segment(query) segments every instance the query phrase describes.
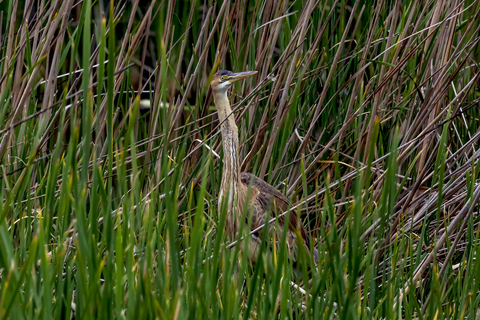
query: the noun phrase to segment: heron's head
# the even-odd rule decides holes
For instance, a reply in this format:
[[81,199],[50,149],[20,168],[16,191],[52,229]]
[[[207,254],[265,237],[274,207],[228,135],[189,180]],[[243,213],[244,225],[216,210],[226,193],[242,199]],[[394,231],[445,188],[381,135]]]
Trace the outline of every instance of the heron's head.
[[250,71],[235,73],[231,71],[227,70],[220,70],[214,74],[213,78],[211,82],[211,87],[214,92],[225,92],[231,87],[233,83],[244,79],[257,74],[257,71]]

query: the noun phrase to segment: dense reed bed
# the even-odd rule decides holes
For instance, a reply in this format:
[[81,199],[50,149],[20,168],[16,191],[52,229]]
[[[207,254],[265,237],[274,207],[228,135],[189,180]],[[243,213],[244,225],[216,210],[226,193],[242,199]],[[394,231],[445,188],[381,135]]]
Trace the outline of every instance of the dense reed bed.
[[[480,27],[480,1],[383,1],[228,1],[178,1],[4,0],[0,6],[0,319],[149,319],[478,319],[480,315],[479,175]],[[224,234],[225,213],[218,209],[222,150],[217,118],[208,81],[218,69],[258,71],[258,75],[233,88],[231,98],[240,135],[242,167],[280,189],[291,201],[291,212],[302,219],[319,252],[320,261],[310,280],[295,277],[284,246],[271,254],[262,255],[254,269],[237,242],[230,242]],[[310,257],[300,251],[297,264],[302,268],[313,265]],[[270,252],[267,236],[262,251]]]

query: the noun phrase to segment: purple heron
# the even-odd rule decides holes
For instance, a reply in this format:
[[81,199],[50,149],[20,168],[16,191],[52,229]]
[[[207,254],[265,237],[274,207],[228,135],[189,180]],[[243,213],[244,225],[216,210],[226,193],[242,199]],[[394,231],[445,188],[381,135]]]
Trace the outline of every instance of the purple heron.
[[[219,197],[219,208],[221,212],[223,201],[227,201],[226,233],[232,241],[236,239],[240,230],[242,213],[247,207],[246,219],[250,222],[251,230],[245,230],[247,233],[259,228],[259,231],[252,234],[248,245],[241,244],[242,251],[248,248],[250,259],[256,264],[259,249],[261,244],[261,226],[266,224],[267,213],[269,217],[277,216],[278,230],[275,222],[269,225],[270,234],[276,239],[282,239],[283,230],[287,230],[286,241],[290,259],[296,262],[297,246],[297,235],[300,235],[300,243],[303,243],[307,251],[310,252],[310,241],[305,228],[294,212],[289,215],[289,223],[285,221],[285,216],[280,214],[288,210],[288,199],[271,185],[249,173],[240,172],[240,165],[238,151],[239,144],[238,131],[228,98],[228,90],[233,83],[255,75],[257,71],[251,71],[235,73],[226,70],[222,70],[215,73],[211,82],[211,86],[220,124],[224,152],[223,167]],[[316,263],[318,260],[318,251],[314,249],[313,253]],[[249,227],[249,223],[244,223],[245,228]],[[278,247],[278,243],[274,244]]]

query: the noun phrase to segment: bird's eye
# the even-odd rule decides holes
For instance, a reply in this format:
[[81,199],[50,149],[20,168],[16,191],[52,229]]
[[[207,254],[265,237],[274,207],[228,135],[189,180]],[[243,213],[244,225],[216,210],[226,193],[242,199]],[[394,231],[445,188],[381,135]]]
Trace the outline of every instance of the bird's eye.
[[221,81],[225,81],[226,79],[226,77],[225,76],[221,76],[220,80],[221,78]]

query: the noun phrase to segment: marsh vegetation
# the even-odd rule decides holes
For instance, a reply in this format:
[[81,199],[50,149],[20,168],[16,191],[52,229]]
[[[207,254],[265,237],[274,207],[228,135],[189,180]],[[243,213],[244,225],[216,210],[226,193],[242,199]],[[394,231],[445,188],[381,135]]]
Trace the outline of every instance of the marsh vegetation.
[[[480,1],[373,1],[216,1],[119,1],[63,0],[39,1],[3,0],[0,9],[0,319],[90,319],[94,318],[157,319],[478,319],[480,300],[479,186]],[[222,151],[218,123],[209,82],[219,68],[237,71],[256,70],[259,74],[232,88],[231,100],[239,130],[241,167],[281,190],[290,199],[290,214],[299,215],[319,253],[319,263],[309,280],[295,278],[284,246],[260,258],[253,269],[246,254],[224,236],[225,213],[218,209]],[[312,265],[311,257],[299,251],[297,262],[301,269]],[[261,252],[270,251],[267,238]]]

